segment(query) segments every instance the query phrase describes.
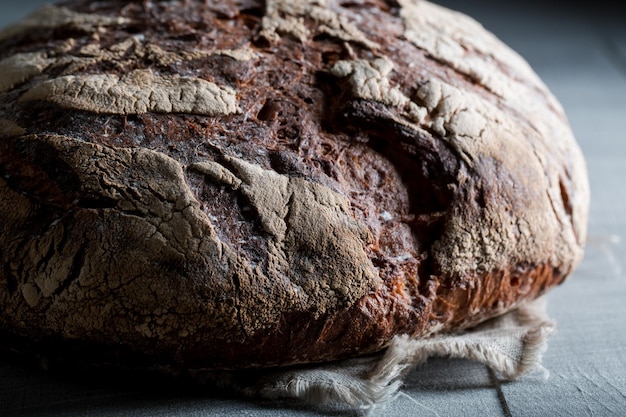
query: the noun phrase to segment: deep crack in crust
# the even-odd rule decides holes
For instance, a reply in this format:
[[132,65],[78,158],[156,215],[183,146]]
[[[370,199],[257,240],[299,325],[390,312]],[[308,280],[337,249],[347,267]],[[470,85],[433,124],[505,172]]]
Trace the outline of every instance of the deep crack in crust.
[[0,226],[2,328],[27,337],[78,340],[103,356],[121,357],[112,351],[140,352],[151,365],[196,368],[239,368],[327,360],[378,350],[399,332],[418,336],[464,328],[503,312],[561,282],[581,259],[586,232],[588,189],[584,163],[560,107],[526,63],[471,20],[422,1],[241,1],[223,2],[74,2],[54,7],[0,33],[0,70],[7,74],[0,82]]

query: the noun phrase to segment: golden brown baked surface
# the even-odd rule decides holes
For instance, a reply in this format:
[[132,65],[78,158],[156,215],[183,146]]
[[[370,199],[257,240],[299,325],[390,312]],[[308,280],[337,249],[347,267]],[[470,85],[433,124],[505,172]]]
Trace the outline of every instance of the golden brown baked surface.
[[589,195],[585,165],[561,107],[526,63],[471,19],[419,0],[377,1],[109,1],[75,1],[49,7],[0,33],[0,311],[0,327],[7,332],[28,338],[82,343],[105,352],[118,351],[142,355],[149,364],[189,368],[237,368],[329,360],[380,350],[395,334],[425,335],[464,328],[504,312],[560,283],[580,261],[585,238]]

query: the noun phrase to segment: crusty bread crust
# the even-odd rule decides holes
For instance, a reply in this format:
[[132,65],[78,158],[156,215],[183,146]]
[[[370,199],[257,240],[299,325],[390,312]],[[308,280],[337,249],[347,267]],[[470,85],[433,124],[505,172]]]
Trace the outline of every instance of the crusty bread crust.
[[27,338],[72,341],[143,355],[153,364],[178,368],[243,368],[331,360],[380,350],[397,333],[419,337],[466,328],[502,313],[562,282],[582,258],[590,196],[585,165],[560,105],[523,60],[471,19],[423,1],[319,1],[125,2],[109,0],[51,6],[0,33],[0,266],[0,328]]

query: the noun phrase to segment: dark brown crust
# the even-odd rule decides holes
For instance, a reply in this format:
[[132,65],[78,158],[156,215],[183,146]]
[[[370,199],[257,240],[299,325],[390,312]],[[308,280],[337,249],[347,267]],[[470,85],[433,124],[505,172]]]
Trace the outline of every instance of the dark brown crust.
[[[587,189],[584,167],[564,117],[547,90],[507,63],[498,63],[506,76],[522,85],[563,137],[542,137],[542,123],[447,62],[443,62],[407,41],[400,3],[365,0],[361,11],[331,3],[349,18],[372,43],[319,32],[313,17],[303,19],[313,38],[305,40],[283,33],[278,43],[261,29],[266,8],[258,1],[233,1],[212,5],[205,2],[147,2],[67,2],[67,7],[75,12],[128,19],[94,34],[82,26],[32,30],[0,40],[0,59],[43,50],[55,62],[42,68],[48,78],[102,74],[120,77],[147,68],[163,77],[194,77],[234,89],[240,112],[215,116],[181,113],[110,114],[107,110],[87,110],[52,102],[23,100],[39,75],[16,83],[1,93],[0,118],[10,121],[25,132],[0,134],[0,212],[7,213],[11,205],[22,207],[29,224],[21,224],[18,215],[7,218],[0,231],[0,243],[6,247],[0,259],[0,301],[4,306],[0,325],[10,332],[34,338],[81,340],[91,346],[113,343],[146,356],[156,365],[192,368],[236,368],[331,360],[382,349],[394,335],[407,333],[418,336],[467,328],[537,296],[563,281],[580,259],[586,226]],[[257,166],[315,194],[319,188],[349,201],[349,242],[359,242],[368,260],[359,282],[337,284],[331,292],[347,291],[327,301],[276,301],[288,297],[290,284],[263,281],[276,273],[271,258],[272,237],[255,200],[254,190],[208,181],[205,172],[189,168],[198,163],[215,162],[233,174],[240,170],[238,159]],[[87,266],[94,268],[95,292],[111,286],[105,280],[124,282],[124,277],[110,277],[107,268],[119,253],[141,249],[141,233],[122,228],[128,216],[149,218],[158,214],[121,207],[128,201],[142,200],[130,186],[151,167],[134,165],[141,154],[172,167],[172,179],[180,172],[193,198],[189,204],[204,213],[213,226],[198,223],[201,232],[234,252],[229,272],[206,271],[215,254],[184,253],[185,243],[173,243],[145,266],[134,290],[113,292],[113,298],[130,295],[154,274],[176,294],[189,293],[189,311],[165,320],[162,328],[115,332],[131,328],[160,302],[165,308],[176,300],[142,297],[124,313],[97,299],[92,307],[67,307],[78,316],[116,311],[104,324],[99,320],[50,325],[51,310],[69,298]],[[424,124],[437,113],[433,110],[419,123],[406,117],[399,106],[366,97],[335,69],[338,61],[371,62],[384,55],[395,62],[387,80],[405,97],[421,97],[426,110],[428,98],[422,94],[431,79],[441,80],[502,113],[544,163],[545,172],[523,164],[512,166],[504,155],[515,146],[468,156],[433,125]],[[29,265],[44,269],[47,261],[65,253],[72,257],[60,285],[40,302],[27,298],[35,275]],[[103,177],[98,187],[86,181],[96,175],[80,164],[80,157],[91,152],[128,170],[119,177],[126,189],[117,189]],[[103,237],[93,230],[118,227],[116,243],[99,265],[89,250]],[[64,229],[61,242],[51,240],[50,249],[26,254],[20,252],[60,223]],[[182,51],[230,51],[240,48],[254,52],[254,58],[239,60],[221,52],[182,59],[171,58]],[[485,245],[466,254],[456,244],[458,231],[464,229],[471,245]],[[112,59],[101,55],[133,37],[140,40]],[[558,203],[542,185],[553,173],[559,182]],[[242,274],[248,264],[260,268],[261,278]],[[505,217],[518,225],[510,229],[493,224]],[[528,238],[523,225],[536,217],[537,221]],[[476,237],[484,229],[485,235],[511,233],[506,238]],[[183,329],[185,321],[198,323],[191,333]],[[111,273],[124,273],[122,260]],[[86,46],[99,45],[91,57]],[[314,283],[309,294],[321,294]],[[85,239],[84,247],[71,239]],[[222,314],[212,321],[205,315]],[[325,264],[344,261],[327,258]],[[533,234],[547,228],[543,236]]]

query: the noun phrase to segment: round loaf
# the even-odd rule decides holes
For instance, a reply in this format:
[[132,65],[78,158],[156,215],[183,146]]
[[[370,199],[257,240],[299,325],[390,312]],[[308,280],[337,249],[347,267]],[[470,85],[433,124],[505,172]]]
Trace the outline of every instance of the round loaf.
[[589,194],[585,163],[560,105],[523,60],[470,18],[421,0],[324,0],[124,1],[71,1],[44,9],[0,32],[0,326],[6,334],[122,360],[138,357],[148,365],[188,369],[261,367],[333,360],[381,350],[397,334],[421,337],[464,329],[501,314],[561,283],[581,259],[585,242]]

